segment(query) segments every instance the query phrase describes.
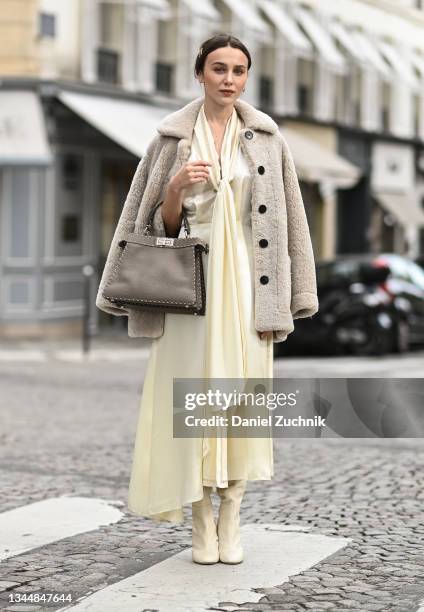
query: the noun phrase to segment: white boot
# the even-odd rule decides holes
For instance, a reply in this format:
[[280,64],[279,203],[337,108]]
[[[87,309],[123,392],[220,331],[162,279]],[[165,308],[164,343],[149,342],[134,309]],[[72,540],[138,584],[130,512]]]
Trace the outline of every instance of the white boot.
[[243,561],[243,550],[241,545],[239,529],[240,521],[240,509],[241,503],[246,487],[246,480],[234,480],[229,482],[228,488],[221,488],[217,487],[217,491],[221,499],[217,528],[219,544],[219,555],[220,561],[224,563],[235,564]]
[[204,564],[212,564],[219,562],[219,554],[216,524],[214,519],[212,502],[210,496],[213,487],[203,486],[203,499],[192,503],[192,558],[194,562]]

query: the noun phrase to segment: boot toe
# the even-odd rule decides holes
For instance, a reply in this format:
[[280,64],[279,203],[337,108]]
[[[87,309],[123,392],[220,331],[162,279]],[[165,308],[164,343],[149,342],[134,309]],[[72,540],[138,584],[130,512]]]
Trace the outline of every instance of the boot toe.
[[237,564],[242,563],[244,558],[243,554],[243,550],[239,549],[240,550],[228,551],[224,551],[220,550],[219,557],[220,562],[228,564]]
[[193,563],[194,562],[200,564],[214,564],[218,562],[219,562],[220,558],[219,557],[219,553],[211,553],[203,554],[197,551],[193,551],[192,556]]

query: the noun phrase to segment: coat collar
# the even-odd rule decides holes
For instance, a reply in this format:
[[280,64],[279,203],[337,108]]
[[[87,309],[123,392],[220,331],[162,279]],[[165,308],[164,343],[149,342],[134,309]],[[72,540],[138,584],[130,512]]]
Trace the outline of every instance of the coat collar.
[[[197,116],[204,99],[203,97],[199,97],[189,103],[182,108],[168,115],[162,120],[157,129],[160,135],[170,136],[191,141],[193,131]],[[235,103],[235,107],[244,123],[244,129],[250,129],[268,132],[272,134],[278,131],[278,127],[274,120],[266,114],[258,110],[246,102],[239,99]]]

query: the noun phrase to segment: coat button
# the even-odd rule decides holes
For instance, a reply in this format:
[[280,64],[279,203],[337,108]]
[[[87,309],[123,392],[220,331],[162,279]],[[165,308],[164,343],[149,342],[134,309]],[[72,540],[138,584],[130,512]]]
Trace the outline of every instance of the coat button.
[[268,241],[266,239],[263,239],[259,240],[259,243],[260,247],[264,248],[268,246]]
[[265,173],[265,169],[261,164],[258,168],[258,172],[261,176],[262,175]]
[[264,275],[260,277],[260,280],[261,284],[265,284],[264,285],[268,283],[269,281],[269,280],[268,276]]
[[262,204],[263,205],[260,205],[258,209],[260,213],[265,213],[267,209],[266,205]]
[[253,132],[251,130],[247,130],[245,133],[245,138],[250,139],[254,138],[253,137]]

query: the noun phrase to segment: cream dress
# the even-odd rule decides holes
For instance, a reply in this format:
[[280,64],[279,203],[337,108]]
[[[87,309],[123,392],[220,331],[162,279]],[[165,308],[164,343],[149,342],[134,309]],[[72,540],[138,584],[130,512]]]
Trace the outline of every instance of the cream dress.
[[254,267],[251,226],[251,176],[239,143],[239,132],[243,125],[235,109],[227,124],[223,140],[220,162],[202,105],[195,125],[190,160],[202,159],[211,161],[209,181],[193,184],[183,202],[191,228],[191,235],[200,237],[210,245],[209,254],[203,254],[206,285],[206,316],[166,314],[163,335],[152,342],[139,412],[128,498],[129,511],[157,520],[180,522],[184,520],[183,505],[203,498],[203,486],[227,487],[229,479],[270,480],[273,476],[273,437],[223,437],[217,432],[217,437],[173,438],[173,378],[273,378],[273,338],[260,339],[254,324]]

